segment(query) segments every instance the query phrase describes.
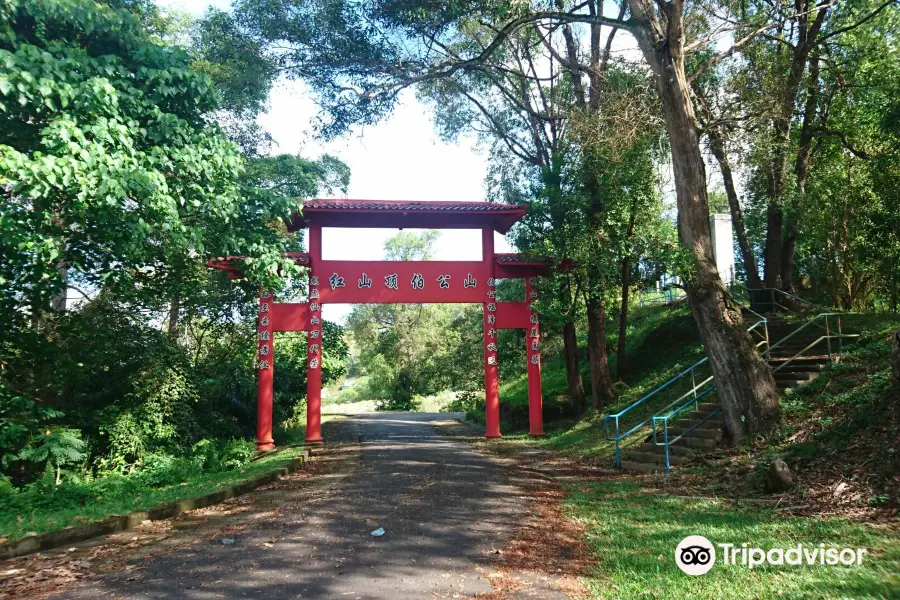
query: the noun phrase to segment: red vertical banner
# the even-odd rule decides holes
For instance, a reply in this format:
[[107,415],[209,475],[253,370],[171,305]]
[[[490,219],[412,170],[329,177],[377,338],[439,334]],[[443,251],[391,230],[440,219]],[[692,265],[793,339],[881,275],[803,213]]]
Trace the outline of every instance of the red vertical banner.
[[257,439],[256,444],[257,450],[267,451],[275,449],[272,433],[273,419],[273,387],[274,365],[274,335],[271,317],[274,298],[269,291],[261,290],[259,302],[258,335],[258,347],[256,361],[258,376],[257,419]]
[[323,347],[319,276],[316,268],[321,261],[321,226],[312,225],[309,230],[310,273],[308,290],[309,298],[308,304],[310,321],[308,332],[307,383],[307,420],[306,443],[319,443],[323,441],[321,433],[321,398],[322,376],[322,355]]
[[535,304],[538,298],[537,281],[535,277],[531,277],[526,280],[526,301],[530,308],[529,327],[526,331],[528,390],[529,412],[529,434],[533,436],[544,436],[542,413],[541,366],[539,319]]
[[493,229],[487,228],[482,230],[483,260],[490,264],[484,306],[484,342],[486,417],[486,438],[500,438],[499,387],[498,364],[498,336],[499,330],[496,326],[497,303],[496,294],[496,281],[494,277],[494,258]]

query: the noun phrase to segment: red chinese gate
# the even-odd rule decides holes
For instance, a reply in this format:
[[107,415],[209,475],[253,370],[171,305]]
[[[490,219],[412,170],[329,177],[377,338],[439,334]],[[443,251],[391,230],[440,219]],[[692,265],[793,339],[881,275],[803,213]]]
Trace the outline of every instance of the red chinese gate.
[[[493,232],[506,233],[527,211],[527,207],[489,203],[365,201],[357,200],[315,200],[305,204],[302,213],[295,214],[288,225],[289,232],[308,227],[308,253],[291,253],[295,263],[309,267],[308,303],[279,303],[266,291],[261,292],[259,303],[258,339],[257,449],[273,450],[272,423],[274,361],[274,336],[276,332],[308,331],[307,394],[307,443],[321,443],[322,328],[321,307],[328,303],[482,303],[484,308],[484,353],[487,438],[500,438],[497,333],[499,329],[525,329],[528,361],[529,430],[531,435],[543,435],[540,354],[539,318],[531,303],[537,298],[536,276],[545,274],[548,265],[513,254],[494,254]],[[477,229],[482,230],[482,259],[478,261],[336,261],[322,259],[322,227],[378,228]],[[525,278],[526,299],[518,302],[498,302],[496,298],[496,279]],[[227,270],[232,278],[241,277],[239,269],[232,259],[210,261],[210,266]]]

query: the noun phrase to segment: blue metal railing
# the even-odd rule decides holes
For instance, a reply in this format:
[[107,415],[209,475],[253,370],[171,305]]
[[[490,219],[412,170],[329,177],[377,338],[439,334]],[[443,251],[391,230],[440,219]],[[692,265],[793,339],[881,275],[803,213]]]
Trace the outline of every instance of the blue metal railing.
[[671,304],[687,297],[682,291],[671,287],[661,292],[651,291],[650,292],[642,290],[639,294],[639,305],[642,307],[646,305],[661,304]]
[[[711,374],[698,383],[696,379],[697,369],[708,362],[708,357],[700,360],[617,413],[606,415],[604,423],[606,432],[606,439],[615,442],[615,468],[621,468],[621,441],[628,437],[644,427],[651,426],[654,436],[654,443],[656,443],[656,422],[662,413],[691,396],[689,400],[671,412],[670,416],[681,412],[683,408],[692,404],[699,405],[699,399],[711,393],[715,388],[715,383]],[[669,388],[676,383],[685,380],[689,374],[691,378],[691,388],[666,406],[624,432],[620,432],[622,418],[640,407],[645,405],[658,394]],[[768,336],[767,319],[751,310],[760,320],[747,329],[751,333],[760,328],[763,338],[756,346],[765,345],[768,357]],[[668,442],[666,448],[666,470],[669,471],[668,448]],[[611,423],[614,435],[610,431]],[[702,387],[711,384],[706,388]]]
[[[710,387],[703,391],[698,398],[683,404],[665,415],[656,415],[652,418],[653,436],[653,444],[657,446],[663,445],[665,449],[664,453],[665,459],[665,471],[670,472],[670,446],[681,438],[721,412],[721,408],[716,408],[690,427],[683,431],[675,438],[669,439],[668,421],[681,413],[693,404],[697,405],[697,400],[701,397],[708,395],[714,391],[716,385],[714,382]],[[658,423],[662,423],[662,427],[663,441],[661,445],[658,441],[657,434]]]

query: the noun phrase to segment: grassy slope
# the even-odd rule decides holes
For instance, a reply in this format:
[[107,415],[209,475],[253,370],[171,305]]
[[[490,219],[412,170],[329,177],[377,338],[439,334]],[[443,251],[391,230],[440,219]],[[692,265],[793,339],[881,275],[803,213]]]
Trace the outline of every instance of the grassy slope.
[[[628,330],[630,369],[617,387],[621,396],[609,411],[620,410],[654,389],[703,357],[701,344],[689,310],[684,305],[647,307],[633,311]],[[565,451],[581,458],[608,461],[612,451],[612,445],[607,441],[603,421],[596,413],[590,413],[576,422],[564,421],[546,424],[547,436],[536,443],[548,448]],[[567,391],[564,364],[560,359],[542,366],[542,385],[545,401],[565,402]],[[516,404],[527,404],[527,378],[523,376],[508,382],[501,382],[501,401]],[[504,434],[510,442],[528,440],[522,433],[505,430]],[[672,388],[677,393],[658,396],[662,402],[667,402],[677,397],[678,388]],[[587,361],[582,361],[584,383],[589,381]],[[641,418],[633,419],[629,416],[622,424],[626,427]],[[627,443],[638,443],[640,436],[636,435]],[[615,370],[615,362],[610,366]]]
[[[783,421],[774,433],[735,451],[726,448],[664,479],[657,478],[591,482],[582,481],[567,488],[567,512],[586,526],[588,543],[598,562],[585,581],[593,598],[895,598],[900,588],[900,549],[896,527],[876,526],[821,515],[830,512],[856,513],[865,506],[897,505],[900,467],[900,385],[890,382],[890,333],[900,327],[900,319],[881,316],[858,316],[845,319],[845,330],[860,332],[861,338],[850,346],[843,362],[830,365],[814,383],[783,399]],[[674,548],[687,535],[702,534],[716,543],[729,542],[767,548],[802,544],[868,548],[870,553],[862,567],[766,567],[752,570],[717,565],[706,577],[688,577],[674,567]],[[619,405],[632,401],[699,357],[697,339],[681,328],[692,326],[683,311],[654,309],[640,314],[645,326],[637,325],[632,360],[637,367]],[[521,435],[506,436],[507,443],[533,443],[610,468],[613,452],[598,415],[589,415],[579,421],[555,424],[546,438],[536,441]],[[794,517],[782,511],[738,508],[724,500],[688,500],[671,494],[675,493],[744,498],[762,494],[765,469],[775,457],[782,457],[793,468],[798,485],[783,496],[782,506],[805,505],[812,517]],[[550,377],[566,393],[561,366],[549,365]],[[840,498],[833,495],[838,484],[849,486]],[[691,340],[683,352],[680,341]]]
[[[759,598],[895,598],[900,585],[900,553],[895,532],[837,519],[790,518],[769,510],[745,510],[723,505],[720,501],[689,501],[642,488],[639,479],[583,483],[569,490],[566,506],[568,512],[587,527],[587,543],[597,558],[597,564],[585,580],[591,597],[624,600],[634,598],[685,598],[713,600]],[[869,552],[861,566],[766,566],[749,570],[745,567],[723,566],[719,556],[713,569],[704,576],[694,577],[683,574],[673,562],[676,545],[687,535],[703,535],[715,543],[743,543],[762,548],[828,545],[836,547],[868,548]]]
[[0,516],[0,538],[17,539],[30,532],[41,533],[84,523],[103,520],[111,515],[150,509],[157,506],[213,492],[242,482],[284,466],[303,452],[303,448],[290,448],[247,464],[238,469],[214,473],[199,474],[181,484],[158,488],[130,485],[113,485],[111,478],[106,482],[100,478],[90,485],[98,489],[97,496],[84,505],[56,502],[50,497],[43,498],[42,506],[38,506],[27,512],[1,511]]
[[[746,496],[761,492],[767,467],[775,458],[782,458],[794,472],[799,483],[789,495],[793,504],[830,505],[835,508],[900,505],[900,385],[892,382],[889,363],[891,334],[900,327],[900,318],[876,315],[861,315],[845,318],[849,329],[860,333],[860,339],[849,345],[842,362],[830,364],[815,381],[782,398],[783,415],[779,427],[765,438],[751,443],[739,453],[723,449],[692,468],[687,468],[679,476],[687,482],[693,481],[712,492]],[[844,483],[845,490],[835,499],[834,489]]]

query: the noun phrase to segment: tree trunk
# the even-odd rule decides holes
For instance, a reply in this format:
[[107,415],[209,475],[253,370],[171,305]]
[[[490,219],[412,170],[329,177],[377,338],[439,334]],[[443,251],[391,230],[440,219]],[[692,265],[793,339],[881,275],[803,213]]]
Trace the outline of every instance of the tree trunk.
[[[619,320],[619,331],[617,343],[617,377],[621,380],[628,367],[627,344],[627,325],[630,279],[630,261],[631,255],[630,250],[626,250],[621,259],[621,300]],[[626,235],[626,240],[629,245],[633,236],[638,204],[636,197],[632,201]]]
[[767,430],[775,423],[779,409],[779,397],[770,369],[756,350],[744,325],[739,306],[735,303],[720,279],[712,253],[705,170],[688,82],[685,76],[683,57],[684,31],[680,4],[665,3],[665,25],[656,14],[656,4],[648,0],[629,0],[634,18],[641,24],[634,32],[642,52],[655,73],[671,148],[678,213],[678,226],[680,241],[693,257],[693,270],[686,282],[688,300],[716,381],[727,437],[732,444],[737,444],[751,434]]
[[760,289],[762,285],[755,257],[746,232],[742,211],[734,182],[733,175],[726,149],[724,133],[717,127],[711,127],[707,133],[709,138],[710,148],[719,165],[728,201],[734,229],[738,242],[740,252],[747,276],[748,287],[752,289]]
[[172,298],[170,305],[168,323],[168,334],[173,337],[177,337],[178,333],[180,313],[180,291],[176,291]]
[[[767,228],[765,278],[768,287],[781,287],[790,285],[784,279],[785,273],[792,275],[796,242],[795,228],[790,226],[786,236],[783,230],[783,208],[785,200],[784,184],[790,159],[791,127],[801,83],[811,52],[818,42],[818,35],[831,4],[816,6],[809,0],[796,0],[795,7],[798,17],[794,26],[798,33],[797,41],[791,49],[790,64],[778,107],[773,119],[773,128],[776,136],[771,165]],[[810,24],[810,18],[814,13],[815,17]]]
[[793,272],[795,261],[797,238],[797,228],[796,223],[792,221],[787,227],[783,240],[783,244],[781,256],[781,283],[782,289],[791,292],[794,290],[792,282]]
[[619,331],[618,333],[616,361],[617,369],[617,377],[621,380],[628,369],[628,360],[626,339],[627,333],[627,323],[629,303],[630,271],[630,255],[626,255],[622,257],[621,274],[621,301],[619,319]]
[[[817,116],[819,100],[819,76],[820,70],[818,53],[813,51],[809,59],[809,78],[797,153],[794,170],[796,179],[798,202],[802,208],[805,200],[805,184],[809,170],[812,154],[813,126]],[[782,287],[790,293],[794,288],[792,281],[798,231],[796,221],[792,219],[784,239],[784,246],[782,252]]]
[[[781,287],[782,254],[783,242],[783,214],[781,208],[770,201],[767,207],[767,230],[765,246],[765,255],[764,276],[766,287],[776,289]],[[770,192],[771,197],[775,192]]]
[[573,321],[567,321],[563,327],[563,344],[569,401],[575,415],[579,415],[583,412],[586,401],[584,388],[580,371],[579,359],[577,343],[577,335],[575,325]]
[[609,368],[606,344],[606,316],[605,305],[601,295],[588,296],[587,304],[588,334],[588,351],[590,364],[592,408],[600,413],[615,398],[615,392]]

